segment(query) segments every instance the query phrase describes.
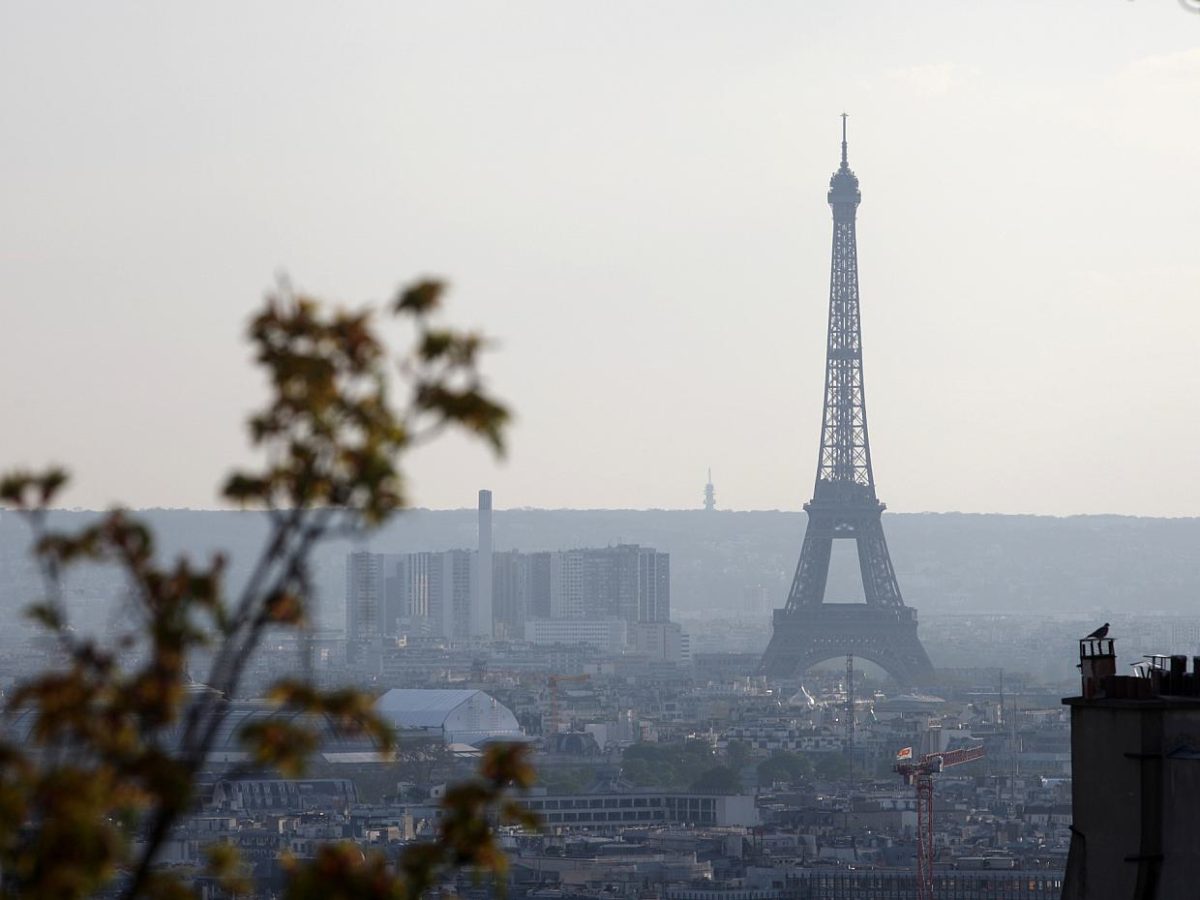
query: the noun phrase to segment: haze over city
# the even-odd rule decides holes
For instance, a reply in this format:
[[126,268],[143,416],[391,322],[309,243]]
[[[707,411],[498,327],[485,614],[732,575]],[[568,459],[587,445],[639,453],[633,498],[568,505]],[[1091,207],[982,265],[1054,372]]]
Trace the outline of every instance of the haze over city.
[[0,896],[95,900],[167,897],[651,900],[1195,900],[1200,879],[1200,479],[1191,460],[1199,443],[1200,0],[1093,0],[824,4],[695,0],[190,4],[14,0],[0,6],[0,431]]
[[476,326],[497,340],[485,363],[490,386],[516,410],[507,462],[453,439],[413,457],[413,502],[428,507],[470,507],[477,485],[493,487],[499,507],[699,507],[706,467],[712,466],[721,508],[797,508],[811,495],[828,309],[829,212],[823,195],[838,154],[840,112],[849,112],[849,161],[863,183],[858,225],[866,373],[879,495],[894,509],[1191,516],[1200,504],[1200,482],[1179,471],[1200,435],[1187,401],[1200,390],[1196,351],[1200,183],[1191,175],[1200,138],[1200,19],[1185,2],[790,4],[375,3],[347,11],[312,3],[174,6],[9,3],[0,10],[0,245],[5,334],[0,401],[7,463],[63,462],[78,475],[65,506],[214,507],[216,482],[245,453],[241,419],[262,390],[241,335],[246,318],[279,270],[320,298],[383,303],[398,284],[427,272],[451,281],[448,320]]

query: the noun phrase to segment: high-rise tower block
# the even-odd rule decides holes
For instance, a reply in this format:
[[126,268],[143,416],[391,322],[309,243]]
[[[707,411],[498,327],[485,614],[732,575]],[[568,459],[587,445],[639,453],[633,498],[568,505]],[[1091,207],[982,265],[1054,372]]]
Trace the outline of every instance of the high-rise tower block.
[[492,494],[491,490],[480,490],[478,494],[478,547],[476,563],[475,591],[470,613],[470,633],[473,638],[491,639],[493,635],[493,587]]

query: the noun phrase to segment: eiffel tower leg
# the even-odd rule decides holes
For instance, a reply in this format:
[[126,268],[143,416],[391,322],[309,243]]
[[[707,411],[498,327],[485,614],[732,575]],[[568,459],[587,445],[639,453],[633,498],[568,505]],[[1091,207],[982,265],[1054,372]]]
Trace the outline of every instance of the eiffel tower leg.
[[904,606],[880,519],[877,514],[873,519],[864,522],[858,527],[856,540],[865,598],[868,604],[889,607]]
[[780,648],[783,642],[779,639],[777,629],[775,629],[759,664],[758,674],[770,677],[789,677],[791,673],[787,668],[786,663],[781,656]]
[[827,582],[832,550],[832,537],[828,534],[819,533],[825,529],[816,528],[811,520],[805,535],[800,556],[787,602],[787,608],[792,609],[811,604],[818,604],[822,602]]
[[819,605],[823,602],[831,559],[834,524],[831,518],[810,511],[799,559],[786,605],[786,610],[776,611],[773,635],[760,665],[760,672],[778,677],[789,677],[794,674],[796,662],[792,657],[788,639],[779,635],[780,622],[789,620],[782,613]]

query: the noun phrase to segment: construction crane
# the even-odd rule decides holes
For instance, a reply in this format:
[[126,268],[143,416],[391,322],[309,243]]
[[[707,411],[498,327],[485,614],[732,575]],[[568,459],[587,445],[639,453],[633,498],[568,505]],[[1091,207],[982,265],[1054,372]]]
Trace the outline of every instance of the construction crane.
[[933,900],[933,775],[947,768],[979,759],[984,756],[984,746],[978,746],[939,753],[926,754],[914,761],[912,757],[912,748],[905,748],[898,753],[894,771],[900,774],[906,785],[916,785],[917,814],[916,900]]

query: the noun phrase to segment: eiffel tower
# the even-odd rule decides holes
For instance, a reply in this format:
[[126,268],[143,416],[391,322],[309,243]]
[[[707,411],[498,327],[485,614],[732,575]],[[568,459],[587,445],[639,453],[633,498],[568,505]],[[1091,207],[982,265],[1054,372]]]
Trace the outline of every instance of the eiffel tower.
[[[772,638],[760,664],[761,673],[775,677],[799,677],[812,665],[835,657],[856,656],[876,663],[904,686],[929,681],[934,669],[917,635],[917,610],[904,605],[880,521],[885,506],[877,499],[871,463],[863,375],[856,241],[856,211],[861,199],[858,179],[847,164],[846,115],[842,116],[841,165],[831,178],[828,200],[833,212],[833,237],[824,404],[819,457],[813,499],[805,505],[808,522],[793,583],[785,607],[774,612]],[[827,603],[825,597],[833,540],[854,539],[857,548],[866,603]]]

